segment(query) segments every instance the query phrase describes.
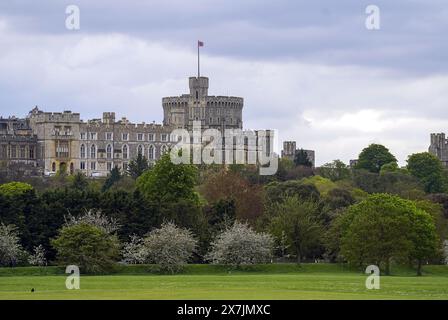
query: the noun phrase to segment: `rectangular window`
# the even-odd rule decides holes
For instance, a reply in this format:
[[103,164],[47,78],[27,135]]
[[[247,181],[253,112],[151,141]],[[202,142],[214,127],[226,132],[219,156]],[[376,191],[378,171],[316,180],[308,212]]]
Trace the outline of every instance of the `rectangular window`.
[[97,140],[97,133],[95,132],[91,132],[90,135],[90,140]]
[[139,141],[143,141],[144,135],[145,134],[139,133],[137,135],[137,140]]
[[5,159],[9,158],[8,157],[7,152],[7,147],[6,145],[2,145],[1,148],[0,152],[1,150],[0,158]]
[[91,162],[91,170],[96,170],[96,162]]
[[68,158],[69,156],[69,142],[67,141],[57,141],[56,144],[56,157],[59,158]]
[[161,136],[161,140],[165,142],[166,140],[167,142],[167,136],[169,135],[165,134],[162,134]]
[[86,138],[86,133],[85,132],[81,132],[80,134],[80,138],[81,140],[85,140]]
[[122,140],[124,141],[128,141],[129,137],[128,133],[123,133],[122,136]]
[[81,161],[80,164],[80,168],[81,170],[85,170],[86,168],[86,163],[83,161]]
[[112,163],[111,162],[107,162],[107,170],[110,171],[112,170]]
[[25,159],[26,157],[26,151],[25,146],[20,146],[20,158]]
[[151,133],[149,134],[148,135],[148,140],[151,141],[155,141],[155,135]]
[[16,155],[16,146],[14,145],[11,146],[10,158],[14,158],[18,157]]
[[106,140],[113,140],[113,133],[109,132],[107,132],[106,135]]
[[34,159],[35,157],[34,147],[32,146],[30,146],[29,149],[29,157],[30,159]]

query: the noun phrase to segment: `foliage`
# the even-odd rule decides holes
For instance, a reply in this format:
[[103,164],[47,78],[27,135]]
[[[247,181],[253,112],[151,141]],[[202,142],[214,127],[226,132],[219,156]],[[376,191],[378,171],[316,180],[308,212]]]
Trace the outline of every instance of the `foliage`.
[[320,197],[320,193],[316,186],[312,184],[302,183],[301,181],[293,180],[294,181],[276,182],[272,182],[266,185],[265,187],[267,202],[270,203],[279,202],[283,201],[286,197],[298,197],[305,201],[319,202]]
[[286,235],[287,242],[291,254],[296,256],[297,263],[301,263],[302,259],[310,255],[311,251],[320,245],[320,240],[323,235],[323,231],[322,224],[319,218],[319,213],[318,206],[315,202],[309,201],[304,201],[298,197],[286,197],[283,201],[272,205],[268,210],[271,218],[269,228],[274,236],[276,237],[277,241]]
[[11,197],[19,196],[32,190],[33,190],[33,188],[30,184],[21,182],[9,182],[11,183],[7,183],[0,185],[0,194]]
[[19,234],[16,227],[12,225],[4,225],[2,222],[0,225],[0,266],[7,266],[11,267],[17,265],[23,255],[23,249],[20,242]]
[[144,238],[144,245],[148,262],[158,264],[163,272],[174,273],[180,271],[192,256],[197,246],[197,241],[189,230],[177,227],[174,223],[169,222],[163,224],[160,228],[152,231]]
[[386,164],[392,163],[396,163],[397,159],[389,151],[385,146],[378,144],[370,144],[369,146],[363,149],[359,155],[357,164],[355,169],[364,169],[374,173],[379,173],[382,166]]
[[139,264],[144,263],[147,257],[147,253],[145,249],[144,244],[143,238],[141,238],[134,234],[130,236],[130,240],[124,244],[122,251],[123,262],[126,264]]
[[171,162],[169,153],[165,153],[152,169],[144,172],[137,180],[136,184],[139,191],[149,200],[159,204],[164,203],[174,203],[182,199],[190,201],[198,204],[199,200],[198,196],[194,189],[197,178],[197,170],[193,165],[185,164],[175,164]]
[[302,149],[301,149],[295,154],[294,158],[294,162],[296,166],[312,167],[312,165],[313,165],[311,161],[308,157],[307,153]]
[[411,174],[415,177],[420,180],[424,187],[424,190],[429,193],[435,193],[444,192],[447,188],[442,165],[437,157],[427,152],[413,154],[408,158],[407,163],[407,168]]
[[337,184],[335,183],[331,180],[318,175],[302,179],[301,182],[304,185],[314,185],[317,189],[319,191],[320,195],[324,195],[330,191],[331,190],[337,187]]
[[72,176],[70,176],[71,186],[73,188],[81,191],[87,188],[89,184],[87,179],[85,175],[82,172],[78,172]]
[[323,177],[331,180],[332,181],[337,181],[342,180],[349,179],[351,175],[351,171],[349,167],[343,162],[340,160],[335,160],[330,163],[327,163],[318,168],[318,174]]
[[57,259],[60,265],[78,265],[82,271],[88,273],[96,273],[109,271],[113,268],[114,264],[118,257],[119,253],[119,243],[118,238],[114,235],[109,234],[102,229],[87,223],[76,223],[76,224],[65,226],[61,229],[57,238],[52,240],[51,242],[57,252]]
[[137,157],[129,162],[128,167],[126,173],[132,177],[132,178],[136,179],[144,173],[142,172],[144,172],[150,168],[149,162],[148,161],[145,156],[144,156],[140,153],[138,153]]
[[108,190],[119,181],[120,181],[121,177],[121,174],[119,169],[117,168],[119,167],[114,166],[110,172],[102,187],[102,191],[104,192]]
[[210,251],[205,258],[215,264],[222,264],[235,266],[237,267],[243,265],[265,263],[270,261],[272,257],[274,239],[269,234],[256,232],[252,229],[247,224],[236,221],[231,227],[230,227],[221,232],[212,243]]
[[46,254],[44,247],[41,245],[35,247],[34,246],[33,253],[29,255],[28,260],[29,264],[35,266],[45,266],[47,265]]
[[84,214],[80,216],[75,217],[69,214],[66,219],[65,226],[69,227],[70,226],[81,224],[88,224],[96,227],[102,230],[107,233],[111,234],[118,230],[120,226],[116,220],[116,219],[109,217],[105,215],[99,210],[94,210],[86,210]]

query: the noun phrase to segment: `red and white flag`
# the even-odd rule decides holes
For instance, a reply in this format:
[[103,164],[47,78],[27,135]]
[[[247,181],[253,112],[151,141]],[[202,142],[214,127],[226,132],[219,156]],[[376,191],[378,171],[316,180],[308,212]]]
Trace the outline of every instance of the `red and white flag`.
[[204,46],[204,42],[198,40],[198,47],[203,47]]

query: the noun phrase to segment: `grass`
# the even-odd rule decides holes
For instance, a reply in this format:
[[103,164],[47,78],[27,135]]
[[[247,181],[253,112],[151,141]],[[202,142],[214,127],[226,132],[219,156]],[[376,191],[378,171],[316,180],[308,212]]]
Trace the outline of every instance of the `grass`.
[[[237,300],[244,299],[448,299],[448,266],[424,266],[424,277],[416,277],[412,270],[404,268],[394,269],[394,275],[381,277],[381,290],[367,290],[364,285],[366,276],[360,272],[351,270],[344,266],[333,264],[304,264],[300,266],[292,264],[275,264],[230,271],[222,266],[198,265],[189,265],[180,275],[154,275],[152,266],[123,266],[112,275],[89,275],[81,276],[81,290],[66,290],[64,270],[58,267],[36,268],[0,268],[0,299],[232,299]],[[35,293],[30,292],[31,288],[35,288]]]

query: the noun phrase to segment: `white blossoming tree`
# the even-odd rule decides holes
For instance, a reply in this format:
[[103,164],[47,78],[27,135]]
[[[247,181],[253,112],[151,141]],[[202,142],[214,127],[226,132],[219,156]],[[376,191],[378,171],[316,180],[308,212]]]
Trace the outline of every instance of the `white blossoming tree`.
[[174,223],[169,222],[163,224],[160,229],[155,229],[146,236],[144,240],[144,245],[147,255],[147,262],[158,264],[160,267],[161,271],[173,273],[181,270],[182,266],[185,265],[192,256],[197,246],[197,241],[189,230],[177,227]]
[[139,264],[144,263],[147,258],[148,254],[146,248],[145,248],[143,239],[135,235],[130,235],[130,241],[124,244],[122,251],[122,255],[123,259],[122,262],[126,264]]
[[271,235],[264,233],[258,233],[252,229],[247,224],[236,221],[232,226],[220,233],[212,243],[210,252],[207,254],[206,259],[214,264],[222,264],[231,265],[237,267],[242,265],[266,263],[271,261],[273,252],[274,241]]
[[79,224],[88,224],[99,228],[109,234],[111,234],[118,230],[119,230],[120,226],[117,220],[102,214],[101,210],[91,210],[86,210],[85,214],[77,217],[73,216],[70,213],[65,219],[65,225],[67,227]]
[[15,226],[11,225],[4,225],[2,222],[0,225],[0,266],[16,266],[20,259],[24,255],[24,251],[20,243],[19,235]]
[[44,247],[41,245],[34,247],[33,253],[28,257],[28,260],[29,264],[36,266],[43,266],[47,265],[46,254]]

